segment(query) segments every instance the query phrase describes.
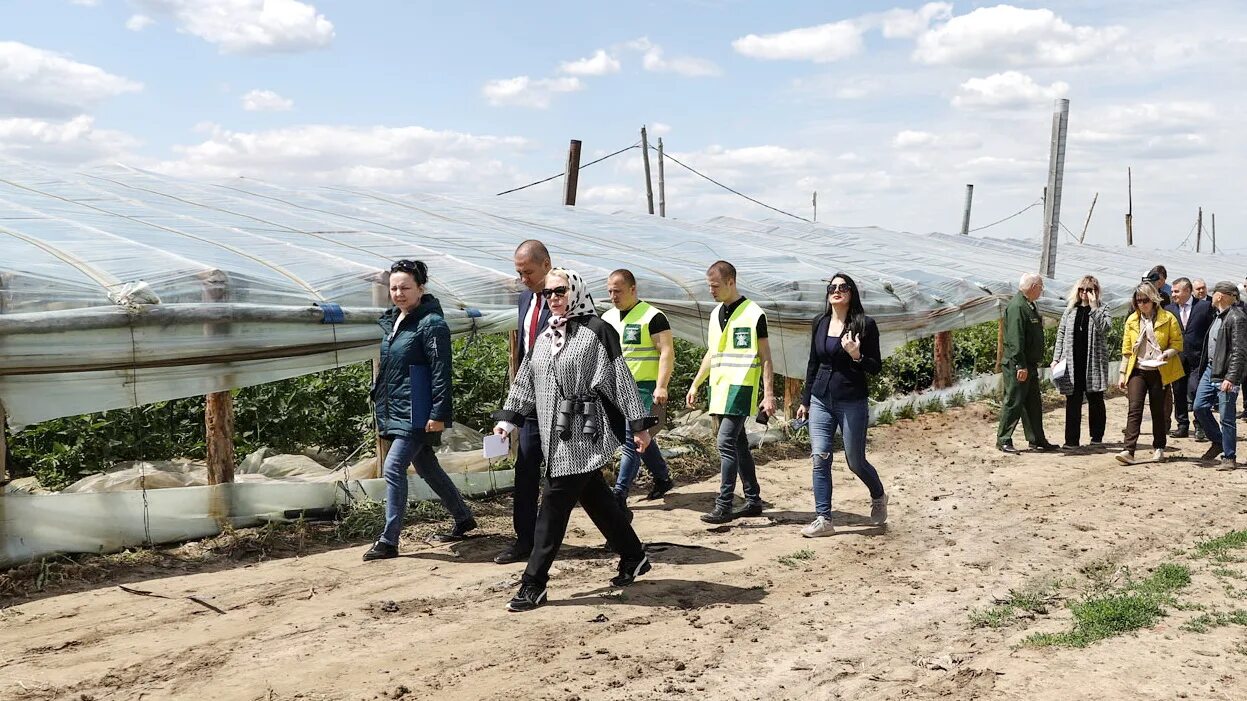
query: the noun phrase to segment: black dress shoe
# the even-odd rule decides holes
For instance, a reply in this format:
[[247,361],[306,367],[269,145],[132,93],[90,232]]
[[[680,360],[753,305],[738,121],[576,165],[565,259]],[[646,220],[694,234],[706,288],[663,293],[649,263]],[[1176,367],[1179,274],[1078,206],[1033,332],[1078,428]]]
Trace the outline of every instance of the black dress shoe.
[[381,541],[377,541],[363,556],[363,561],[370,561],[382,559],[390,559],[398,556],[398,551],[397,547]]
[[1173,438],[1189,438],[1190,433],[1188,428],[1179,428],[1170,432],[1169,436]]
[[756,502],[746,503],[742,508],[732,511],[732,517],[737,518],[754,517],[761,516],[763,512],[763,507],[761,503]]
[[1009,443],[998,444],[997,448],[1002,452],[1009,454],[1018,454],[1019,452],[1011,442]]
[[666,480],[655,480],[654,484],[650,491],[645,498],[645,500],[656,500],[661,498],[676,485],[673,480],[668,479]]
[[430,542],[443,543],[447,543],[461,541],[465,538],[467,533],[477,528],[477,524],[474,518],[469,517],[469,519],[460,523],[457,523],[449,533],[440,533],[436,534],[430,538]]
[[735,517],[730,507],[725,507],[717,503],[712,511],[700,516],[701,521],[712,524],[723,524],[732,521]]
[[1039,452],[1047,452],[1057,450],[1058,446],[1049,442],[1045,442],[1043,443],[1031,443],[1029,447],[1031,450]]
[[509,547],[494,557],[493,561],[497,564],[510,564],[518,562],[527,562],[531,553],[531,546],[521,546],[517,544]]

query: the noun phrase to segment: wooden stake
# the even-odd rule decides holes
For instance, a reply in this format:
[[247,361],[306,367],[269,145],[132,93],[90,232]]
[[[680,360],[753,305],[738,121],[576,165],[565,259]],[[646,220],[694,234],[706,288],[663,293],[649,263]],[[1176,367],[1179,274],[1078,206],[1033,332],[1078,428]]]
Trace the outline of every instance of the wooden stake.
[[935,334],[934,353],[934,366],[933,388],[940,389],[952,386],[954,377],[953,366],[953,339],[951,331],[942,331]]
[[641,144],[643,156],[644,171],[647,197],[648,213],[652,215],[655,213],[653,191],[650,166],[647,135],[645,126],[641,127]]
[[1201,248],[1203,227],[1202,207],[1198,207],[1196,237],[1196,251],[1197,253],[1201,252]]
[[966,184],[966,193],[963,214],[963,218],[960,235],[968,235],[970,220],[974,184]]
[[659,198],[659,213],[660,217],[666,217],[665,184],[664,151],[663,139],[659,137],[657,146],[658,152],[658,176]]
[[[390,304],[389,293],[389,271],[383,271],[376,276],[372,290],[372,302],[374,307],[388,308]],[[376,448],[377,462],[369,477],[374,478],[381,478],[382,468],[390,447],[390,441],[381,437],[379,425],[376,440]],[[372,360],[372,375],[375,383],[379,373],[380,357],[379,347]]]
[[1087,231],[1098,197],[1098,192],[1096,192],[1093,198],[1084,226],[1079,238],[1080,245],[1084,242]]
[[1003,323],[1004,321],[1003,310],[998,321],[998,338],[995,368],[996,373],[1002,373],[1004,346],[1004,328]]
[[[232,483],[234,479],[235,457],[233,440],[234,422],[232,397],[230,390],[207,394],[205,402],[206,459],[209,485]],[[203,301],[211,303],[224,303],[229,301],[229,278],[223,271],[213,270],[203,275]],[[229,323],[204,324],[204,335],[215,336],[229,335]]]
[[786,417],[790,420],[796,418],[796,409],[800,404],[801,393],[803,380],[798,378],[784,377],[784,404]]
[[1125,216],[1126,242],[1127,246],[1133,246],[1132,218],[1132,181],[1131,168],[1128,167],[1128,211]]
[[812,221],[817,222],[817,191],[814,191],[812,197],[813,216]]
[[576,201],[582,142],[574,139],[570,141],[564,181],[564,205],[574,206]]
[[1216,234],[1215,217],[1215,213],[1211,213],[1211,228],[1212,250],[1213,255],[1217,252],[1216,247]]

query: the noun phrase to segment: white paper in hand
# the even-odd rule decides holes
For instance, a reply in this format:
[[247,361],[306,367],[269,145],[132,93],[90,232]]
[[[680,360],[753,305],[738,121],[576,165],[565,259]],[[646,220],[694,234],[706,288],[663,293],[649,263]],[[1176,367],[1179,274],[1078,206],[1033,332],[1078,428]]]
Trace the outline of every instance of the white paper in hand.
[[509,437],[493,434],[484,436],[483,449],[484,458],[488,460],[491,459],[505,457],[509,454]]
[[1054,381],[1062,378],[1066,376],[1068,372],[1068,364],[1066,360],[1062,359],[1053,366],[1051,374]]

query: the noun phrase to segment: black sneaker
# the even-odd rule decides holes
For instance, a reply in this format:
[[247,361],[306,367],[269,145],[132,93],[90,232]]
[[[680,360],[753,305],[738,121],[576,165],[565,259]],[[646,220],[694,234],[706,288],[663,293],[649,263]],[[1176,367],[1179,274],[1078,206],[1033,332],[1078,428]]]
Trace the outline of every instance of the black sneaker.
[[754,517],[761,516],[763,512],[763,505],[759,502],[746,503],[743,507],[732,512],[732,518]]
[[521,612],[530,611],[545,603],[547,596],[547,589],[543,586],[525,583],[521,585],[519,592],[507,603],[507,610],[513,612]]
[[621,587],[629,585],[634,582],[637,577],[648,572],[652,569],[651,564],[647,556],[643,555],[640,560],[633,560],[621,559],[619,566],[619,574],[610,580],[612,585],[617,587]]
[[514,544],[506,549],[493,558],[493,561],[498,564],[509,564],[519,562],[526,562],[531,554],[531,546],[523,547],[518,544]]
[[369,561],[394,558],[398,556],[398,547],[378,540],[363,556],[363,561]]
[[675,486],[674,480],[666,479],[668,480],[655,480],[652,488],[645,498],[645,500],[656,500],[661,498]]
[[701,515],[700,520],[707,523],[714,524],[720,524],[727,523],[736,518],[730,507],[726,507],[717,503],[711,512]]
[[467,520],[456,524],[452,530],[448,533],[440,533],[433,535],[430,539],[431,542],[442,543],[447,543],[461,541],[465,539],[467,533],[477,528],[478,524],[472,516]]
[[1049,442],[1043,442],[1041,443],[1031,443],[1029,446],[1032,451],[1041,452],[1048,452],[1057,450],[1057,446]]
[[1189,428],[1181,428],[1181,427],[1171,431],[1169,434],[1170,437],[1175,438],[1188,438],[1190,434]]

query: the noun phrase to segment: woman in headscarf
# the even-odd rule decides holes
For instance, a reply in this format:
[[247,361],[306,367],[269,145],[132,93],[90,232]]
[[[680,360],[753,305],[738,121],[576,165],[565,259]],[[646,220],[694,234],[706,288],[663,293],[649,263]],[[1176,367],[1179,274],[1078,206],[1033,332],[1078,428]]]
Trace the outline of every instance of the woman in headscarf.
[[625,422],[631,426],[638,450],[644,451],[650,439],[647,429],[654,422],[645,416],[634,380],[623,358],[618,338],[612,327],[597,316],[592,299],[582,278],[573,271],[557,268],[548,273],[541,295],[547,300],[551,314],[549,324],[519,368],[502,410],[493,415],[500,421],[493,431],[501,436],[510,433],[524,416],[535,416],[538,421],[548,477],[537,520],[534,545],[517,594],[507,605],[510,611],[528,611],[544,603],[549,571],[562,543],[572,510],[578,501],[621,558],[617,576],[610,581],[616,586],[626,586],[651,568],[640,541],[601,473],[624,439]]

